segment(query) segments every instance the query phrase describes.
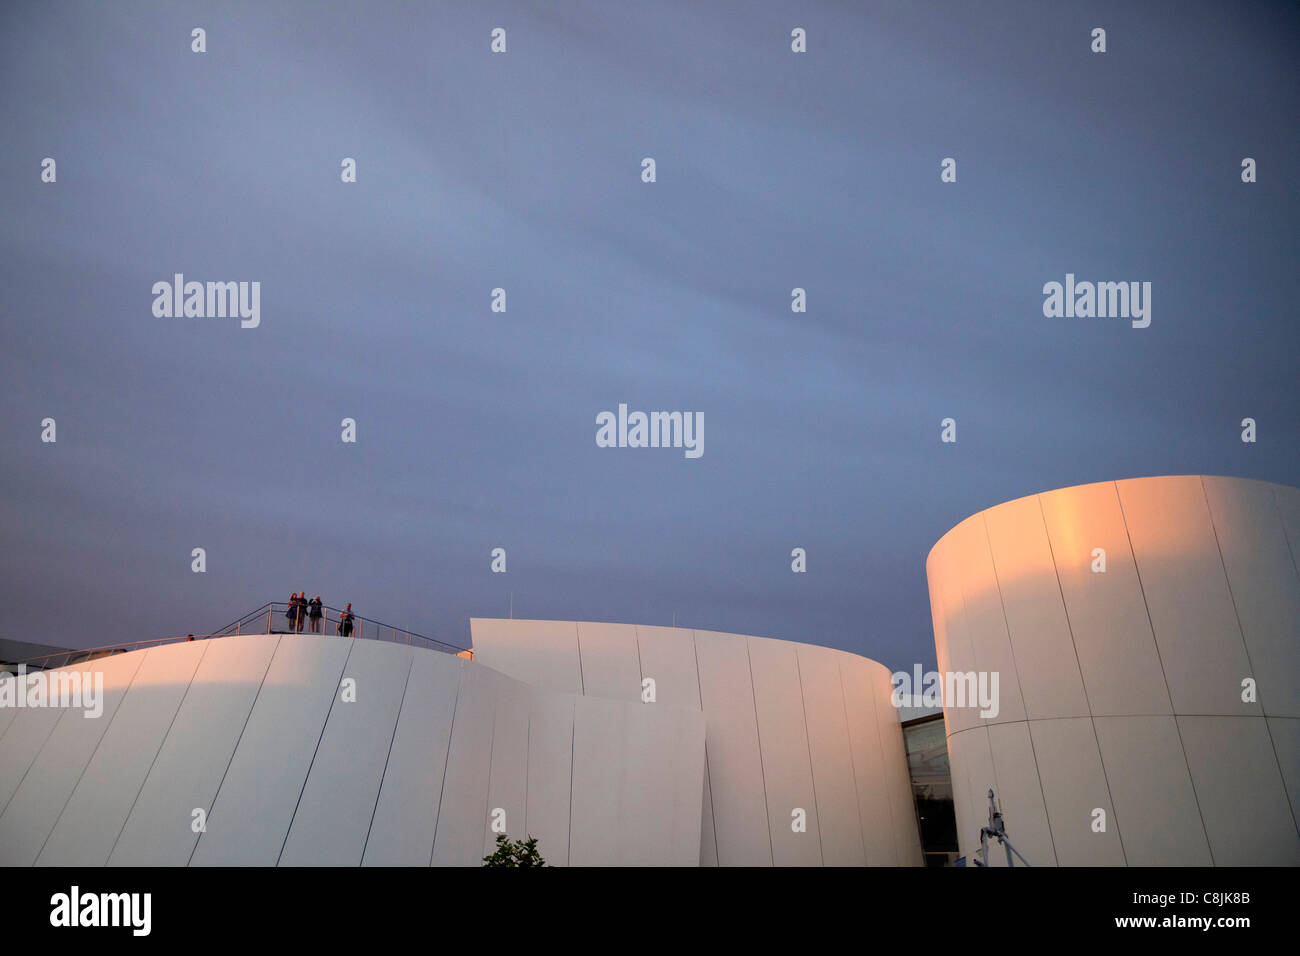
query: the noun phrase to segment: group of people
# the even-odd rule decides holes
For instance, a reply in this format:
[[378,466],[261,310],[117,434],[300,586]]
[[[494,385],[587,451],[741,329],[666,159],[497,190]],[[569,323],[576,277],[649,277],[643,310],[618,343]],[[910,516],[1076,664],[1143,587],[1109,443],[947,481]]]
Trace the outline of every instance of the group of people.
[[[305,597],[305,592],[298,592],[291,595],[286,611],[290,632],[302,633],[306,622],[310,633],[321,633],[323,615],[323,604],[319,594],[308,601]],[[350,601],[340,614],[335,633],[344,636],[351,636],[354,624]]]

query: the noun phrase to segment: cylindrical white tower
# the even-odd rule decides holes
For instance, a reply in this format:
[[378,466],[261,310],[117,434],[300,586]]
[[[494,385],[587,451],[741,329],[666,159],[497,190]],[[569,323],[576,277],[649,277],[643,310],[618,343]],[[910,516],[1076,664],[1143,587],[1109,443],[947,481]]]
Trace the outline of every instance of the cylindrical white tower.
[[[946,698],[944,706],[960,847],[970,861],[988,816],[988,790],[995,790],[1013,844],[1034,865],[1294,865],[1300,862],[1300,665],[1300,490],[1257,481],[1219,477],[1177,476],[1103,482],[1032,495],[976,513],[951,530],[931,549],[927,569],[940,673],[998,674],[997,714]],[[1000,849],[989,863],[1006,865]]]

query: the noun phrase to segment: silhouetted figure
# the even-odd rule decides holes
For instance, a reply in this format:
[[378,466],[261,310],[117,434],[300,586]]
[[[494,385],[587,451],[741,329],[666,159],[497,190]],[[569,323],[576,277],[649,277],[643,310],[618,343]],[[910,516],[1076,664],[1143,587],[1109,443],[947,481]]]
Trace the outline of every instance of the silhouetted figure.
[[297,633],[302,633],[308,610],[308,604],[305,596],[305,592],[299,592],[297,600],[298,609],[296,619],[296,629]]
[[287,605],[286,613],[286,617],[288,621],[288,628],[291,633],[295,630],[295,625],[298,612],[298,596],[295,591],[291,596]]
[[351,611],[351,604],[349,602],[340,616],[337,632],[343,636],[351,636],[353,629],[353,625],[354,617]]
[[321,633],[321,622],[323,615],[323,606],[321,598],[317,594],[309,603],[310,632],[318,634]]

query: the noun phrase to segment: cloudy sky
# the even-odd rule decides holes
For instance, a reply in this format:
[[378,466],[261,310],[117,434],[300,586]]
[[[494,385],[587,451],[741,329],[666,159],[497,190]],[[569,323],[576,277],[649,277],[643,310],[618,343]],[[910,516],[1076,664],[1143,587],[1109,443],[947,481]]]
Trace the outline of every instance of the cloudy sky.
[[[1036,491],[1104,479],[1175,473],[1235,474],[1300,486],[1296,283],[1298,10],[1293,3],[703,3],[557,3],[6,3],[0,11],[0,542],[0,637],[77,647],[210,630],[298,589],[417,632],[468,645],[470,616],[521,617],[677,624],[835,645],[902,667],[935,661],[924,562],[932,543],[971,512]],[[1082,279],[1152,282],[1152,323],[1043,317],[1043,285],[1070,272]],[[151,287],[178,272],[193,280],[261,282],[261,326],[242,330],[236,318],[155,318]],[[595,416],[618,407],[702,412],[705,451],[597,448]],[[940,443],[940,419],[957,419],[958,442]],[[1259,182],[1241,183],[1241,158],[1257,159]],[[1260,441],[1243,445],[1239,422],[1255,417]],[[507,549],[507,574],[489,572],[492,548]],[[807,549],[808,573],[791,573],[791,548]],[[957,183],[940,183],[942,158],[957,159]],[[808,53],[790,52],[792,28],[806,28]],[[340,182],[342,158],[357,159],[357,183]],[[492,28],[506,29],[507,53],[489,51]],[[792,288],[807,289],[807,313],[790,311]],[[206,548],[207,573],[191,573],[192,548]],[[57,160],[57,183],[41,183],[42,158]],[[357,443],[340,441],[342,418],[357,420]],[[207,53],[191,53],[192,28],[206,29]],[[1107,53],[1089,51],[1096,26],[1107,29]],[[656,159],[657,183],[641,182],[642,158]],[[507,289],[507,313],[489,310],[495,287]],[[57,420],[57,443],[40,441],[44,418]]]

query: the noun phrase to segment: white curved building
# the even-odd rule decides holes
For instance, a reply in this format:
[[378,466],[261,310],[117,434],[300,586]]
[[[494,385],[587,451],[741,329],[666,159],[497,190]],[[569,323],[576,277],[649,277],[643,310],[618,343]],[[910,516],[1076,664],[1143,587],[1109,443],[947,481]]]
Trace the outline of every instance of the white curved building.
[[[697,809],[703,769],[703,716],[680,708],[653,709],[542,692],[461,657],[405,645],[327,636],[249,635],[159,646],[91,661],[80,669],[104,675],[103,715],[88,719],[75,709],[4,709],[0,743],[0,865],[478,865],[494,844],[494,816],[513,839],[531,831],[549,862],[687,864],[698,858],[699,824]],[[618,817],[570,811],[585,801],[629,808]]]
[[[987,819],[989,789],[995,790],[1015,847],[1034,865],[1294,865],[1300,862],[1300,617],[1300,490],[1253,480],[1177,475],[1090,484],[1024,497],[973,515],[947,533],[929,553],[927,570],[940,672],[998,672],[1001,699],[996,717],[944,701],[960,849],[970,860]],[[1005,865],[999,850],[989,863]]]
[[[640,702],[645,680],[653,680],[657,704],[702,710],[706,722],[705,759],[700,865],[922,865],[920,840],[898,714],[890,700],[890,672],[882,665],[857,655],[825,647],[766,638],[678,628],[571,622],[471,619],[476,660],[530,684],[559,692]],[[807,828],[797,833],[792,825],[796,811],[802,811]]]
[[[502,828],[512,838],[534,835],[547,862],[558,865],[919,864],[920,852],[897,716],[888,702],[888,672],[873,661],[825,648],[671,628],[475,620],[478,661],[402,644],[316,635],[246,635],[158,645],[51,672],[103,676],[102,714],[87,718],[80,709],[0,707],[0,865],[478,865]],[[642,676],[655,678],[655,703],[641,698]]]

